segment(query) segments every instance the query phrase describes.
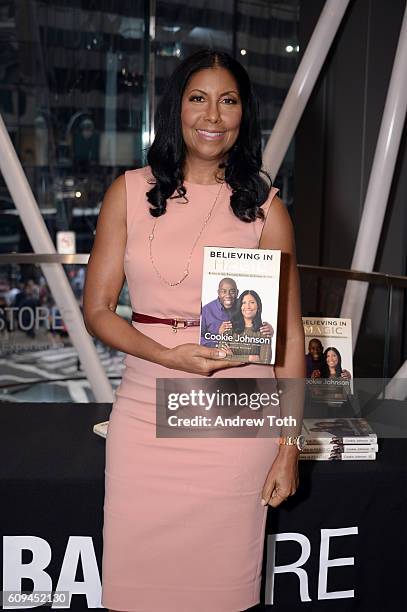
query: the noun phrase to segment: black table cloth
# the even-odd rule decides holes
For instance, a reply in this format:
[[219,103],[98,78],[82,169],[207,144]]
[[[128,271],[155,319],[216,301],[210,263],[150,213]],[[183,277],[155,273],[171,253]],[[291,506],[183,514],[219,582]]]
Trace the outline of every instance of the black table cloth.
[[[377,611],[407,609],[407,446],[406,439],[379,439],[379,451],[376,461],[300,462],[300,486],[296,494],[277,509],[269,508],[263,564],[262,604],[250,610],[317,611]],[[72,595],[70,609],[83,610],[96,605],[99,586],[93,570],[97,564],[100,581],[102,545],[105,441],[91,432],[95,423],[108,419],[112,404],[28,403],[4,403],[0,403],[0,476],[1,526],[5,556],[1,563],[7,577],[13,570],[12,552],[22,536],[28,548],[21,552],[21,563],[28,564],[39,558],[39,549],[50,547],[50,560],[44,571],[49,575],[54,591],[62,574],[73,573],[78,584],[87,579],[88,599],[81,593]],[[381,402],[375,409],[375,417],[394,407],[394,403]],[[22,590],[32,590],[33,582],[26,577],[21,583]],[[271,569],[274,553],[277,570],[271,580]],[[293,565],[289,572],[281,566]],[[31,541],[35,550],[29,551]]]

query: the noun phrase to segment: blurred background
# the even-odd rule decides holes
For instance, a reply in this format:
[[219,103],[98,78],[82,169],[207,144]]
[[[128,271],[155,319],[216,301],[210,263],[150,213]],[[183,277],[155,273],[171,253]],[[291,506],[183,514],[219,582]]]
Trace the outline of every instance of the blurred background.
[[[90,0],[1,0],[0,101],[2,115],[52,237],[57,230],[75,230],[77,252],[89,253],[98,212],[104,193],[115,177],[129,168],[143,165],[153,123],[152,111],[160,98],[165,82],[182,59],[202,47],[212,46],[233,54],[249,71],[260,101],[264,143],[269,136],[297,67],[299,2],[254,2],[227,0],[221,2],[146,2],[134,0],[104,0],[97,2]],[[2,180],[0,184],[1,226],[1,252],[30,252],[31,245],[25,237],[6,187]],[[291,151],[279,179],[287,203],[292,203],[293,155]]]

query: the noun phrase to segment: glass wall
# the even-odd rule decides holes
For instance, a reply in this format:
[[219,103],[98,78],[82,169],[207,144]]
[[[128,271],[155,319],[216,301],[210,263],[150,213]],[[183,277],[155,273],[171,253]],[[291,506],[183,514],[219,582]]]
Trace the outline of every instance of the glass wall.
[[[21,402],[26,401],[84,402],[95,401],[95,396],[86,375],[79,353],[72,343],[66,322],[62,316],[60,306],[53,297],[40,264],[13,263],[9,265],[2,263],[0,254],[0,400]],[[96,338],[92,338],[101,366],[113,389],[120,383],[123,367],[124,354],[106,346]],[[64,270],[81,313],[86,265],[76,264],[63,264]],[[116,313],[130,322],[131,310],[126,284],[120,295]]]
[[[141,137],[144,78],[144,24],[143,3],[135,1],[107,2],[48,0],[14,0],[1,3],[2,36],[0,110],[53,240],[58,230],[72,230],[76,232],[76,251],[86,253],[90,250],[98,212],[106,188],[119,173],[141,163]],[[14,205],[2,180],[0,188],[0,202],[2,217],[1,252],[31,252],[32,248],[23,228],[16,218]]]
[[[203,47],[219,48],[235,55],[248,69],[260,101],[263,141],[267,141],[297,66],[298,0],[272,1],[200,0],[145,2],[134,0],[73,0],[3,0],[0,4],[2,31],[0,110],[53,240],[58,230],[73,230],[76,234],[76,252],[90,252],[98,212],[106,189],[113,179],[127,169],[145,164],[145,152],[154,134],[153,113],[166,81],[178,63],[187,55]],[[0,209],[1,219],[0,252],[31,252],[32,248],[2,178],[0,184]],[[287,205],[292,204],[292,154],[290,150],[277,181]]]
[[[262,133],[265,146],[297,67],[299,0],[270,1],[266,0],[179,0],[163,1],[143,0],[0,0],[1,45],[0,60],[0,111],[53,242],[57,246],[57,231],[75,232],[76,253],[90,253],[97,220],[104,193],[113,180],[126,170],[146,164],[146,152],[154,136],[154,112],[166,81],[179,62],[189,54],[203,47],[217,48],[233,54],[248,70],[260,103]],[[92,393],[79,380],[83,375],[79,357],[71,343],[40,265],[0,264],[0,358],[4,372],[3,382],[21,384],[21,377],[39,382],[34,398],[44,401],[43,380],[55,381],[46,388],[54,390],[49,399],[92,399]],[[0,254],[34,252],[30,241],[4,181],[0,175]],[[288,206],[292,206],[293,182],[293,163],[292,144],[276,181]],[[107,375],[116,380],[120,373],[122,355],[98,346]],[[74,265],[63,267],[79,304],[82,298],[84,268]],[[119,313],[129,319],[130,307],[126,284],[120,297]],[[14,393],[17,400],[30,398],[28,385]],[[63,377],[76,379],[75,385],[55,382]],[[43,318],[41,308],[48,314]]]

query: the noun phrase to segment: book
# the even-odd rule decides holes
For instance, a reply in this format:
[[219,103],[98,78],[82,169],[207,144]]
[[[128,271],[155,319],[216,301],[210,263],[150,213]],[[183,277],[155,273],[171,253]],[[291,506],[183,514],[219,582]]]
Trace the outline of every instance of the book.
[[95,424],[93,427],[93,432],[97,435],[102,437],[105,438],[107,437],[108,427],[109,421],[105,421]]
[[307,443],[302,453],[329,453],[333,451],[337,451],[346,453],[373,452],[378,452],[378,444],[344,444],[340,442],[331,442],[327,444],[309,444]]
[[365,445],[377,444],[377,435],[366,420],[362,418],[326,418],[320,419],[316,418],[304,418],[302,428],[302,432],[306,439],[306,444],[319,445],[325,445],[333,442],[340,443],[344,445],[350,444],[355,445]]
[[204,247],[204,254],[200,330],[200,344],[210,347],[219,347],[225,351],[229,360],[267,364],[274,364],[275,357],[281,251],[264,249],[250,249],[214,246],[216,247]]
[[306,373],[306,385],[312,400],[329,403],[340,404],[347,400],[349,395],[353,393],[353,360],[351,319],[327,317],[302,317],[303,322],[305,339]]
[[376,460],[376,452],[368,452],[366,453],[340,453],[336,454],[332,453],[301,453],[299,457],[300,460],[317,460],[326,461],[349,460]]

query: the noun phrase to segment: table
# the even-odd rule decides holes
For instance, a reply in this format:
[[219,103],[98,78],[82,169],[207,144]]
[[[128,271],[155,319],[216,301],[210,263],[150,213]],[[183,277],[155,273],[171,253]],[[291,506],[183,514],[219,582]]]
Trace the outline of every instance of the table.
[[[380,439],[377,461],[371,462],[301,462],[300,467],[301,483],[296,495],[278,509],[269,508],[263,567],[262,604],[250,610],[332,612],[354,610],[368,611],[403,610],[407,609],[407,443],[405,439]],[[4,557],[1,561],[6,582],[18,581],[20,563],[29,564],[44,588],[63,590],[71,584],[73,594],[69,609],[80,610],[100,606],[100,577],[102,546],[105,441],[92,433],[93,424],[108,419],[112,404],[30,403],[4,403],[0,403],[0,479],[1,521]],[[270,572],[275,550],[275,565],[297,564],[296,573],[278,570],[274,577],[274,590]],[[22,582],[22,590],[32,590],[33,582],[26,577]],[[327,568],[332,559],[345,558],[339,565]],[[327,600],[332,591],[343,592]]]

